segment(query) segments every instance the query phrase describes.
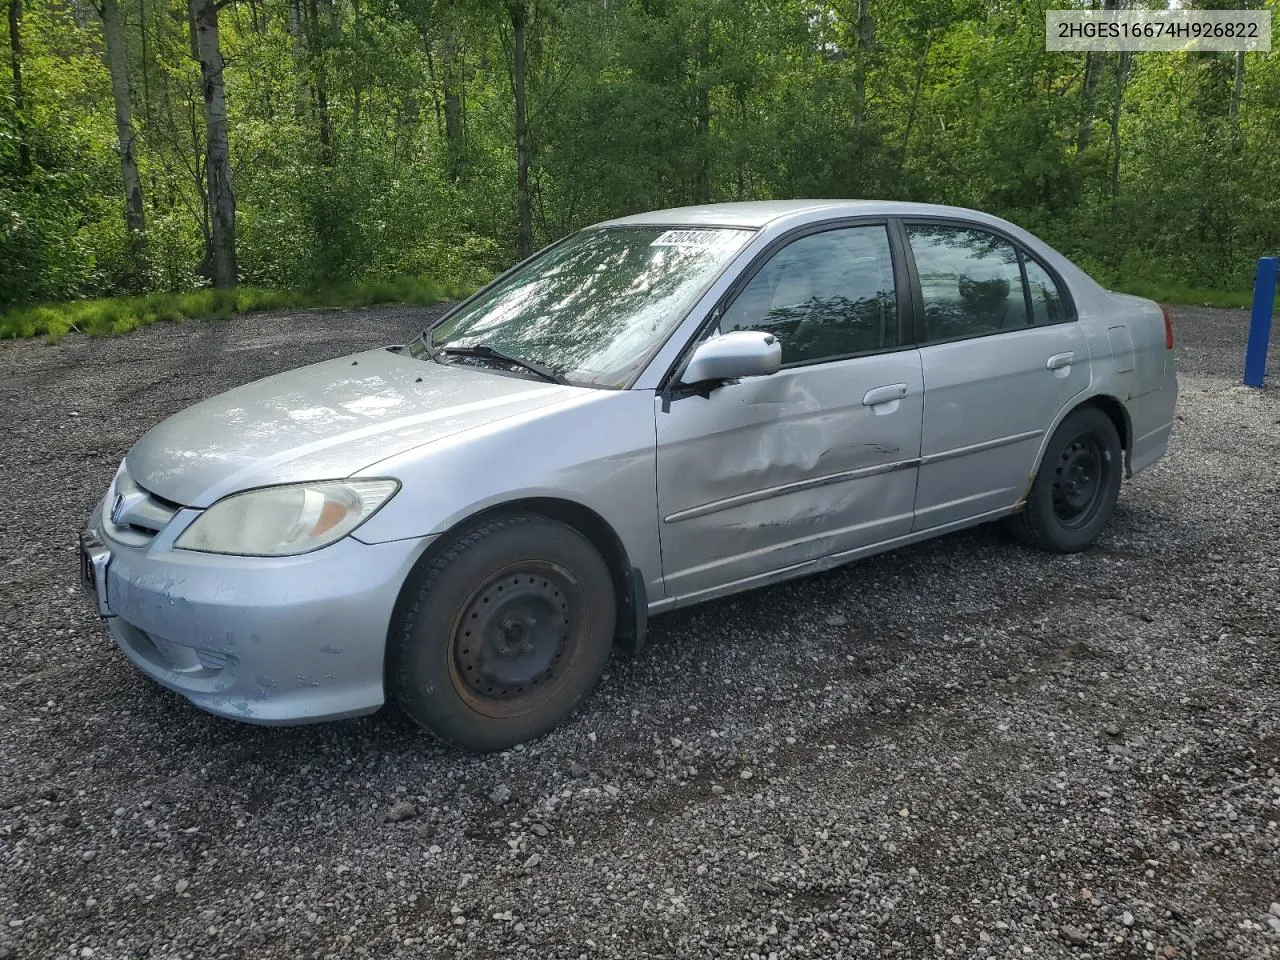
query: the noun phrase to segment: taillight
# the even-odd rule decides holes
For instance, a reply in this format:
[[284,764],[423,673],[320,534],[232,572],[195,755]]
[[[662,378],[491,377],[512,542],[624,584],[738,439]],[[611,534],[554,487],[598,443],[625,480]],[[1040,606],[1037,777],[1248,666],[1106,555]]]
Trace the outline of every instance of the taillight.
[[1165,333],[1166,349],[1172,350],[1174,346],[1174,341],[1172,324],[1169,312],[1166,307],[1161,306],[1164,321]]

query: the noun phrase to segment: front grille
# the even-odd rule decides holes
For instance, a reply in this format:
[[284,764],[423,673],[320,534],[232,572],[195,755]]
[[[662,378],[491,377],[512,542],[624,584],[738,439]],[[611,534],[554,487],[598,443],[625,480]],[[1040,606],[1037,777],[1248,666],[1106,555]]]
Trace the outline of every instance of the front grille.
[[180,509],[181,505],[155,495],[135,482],[123,469],[117,476],[109,492],[105,507],[106,521],[113,536],[128,542],[144,541],[149,540],[162,530]]

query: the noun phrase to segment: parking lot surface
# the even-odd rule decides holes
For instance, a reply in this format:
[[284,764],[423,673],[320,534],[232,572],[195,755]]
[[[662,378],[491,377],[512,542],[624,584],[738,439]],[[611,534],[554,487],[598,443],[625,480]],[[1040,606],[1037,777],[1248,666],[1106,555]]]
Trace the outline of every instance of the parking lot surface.
[[202,397],[282,369],[411,336],[429,311],[377,309],[254,316],[151,328],[123,338],[0,343],[0,838],[0,958],[651,957],[1264,957],[1280,955],[1280,393],[1238,388],[1246,315],[1238,311],[1175,310],[1183,398],[1168,458],[1123,487],[1116,519],[1095,550],[1064,558],[1027,551],[986,527],[653,621],[651,643],[637,659],[615,659],[595,697],[560,730],[519,750],[480,758],[439,746],[390,709],[370,718],[300,729],[255,728],[209,717],[146,679],[116,650],[76,589],[75,535],[127,449],[153,423]]

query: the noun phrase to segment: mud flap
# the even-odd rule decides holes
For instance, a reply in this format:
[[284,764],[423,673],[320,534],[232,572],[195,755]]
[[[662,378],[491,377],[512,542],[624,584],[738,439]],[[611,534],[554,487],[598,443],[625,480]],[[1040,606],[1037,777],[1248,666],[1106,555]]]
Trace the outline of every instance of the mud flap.
[[647,615],[648,605],[647,592],[641,571],[637,568],[632,568],[628,580],[625,607],[620,618],[620,628],[615,644],[615,649],[632,656],[639,654],[643,648],[647,637]]

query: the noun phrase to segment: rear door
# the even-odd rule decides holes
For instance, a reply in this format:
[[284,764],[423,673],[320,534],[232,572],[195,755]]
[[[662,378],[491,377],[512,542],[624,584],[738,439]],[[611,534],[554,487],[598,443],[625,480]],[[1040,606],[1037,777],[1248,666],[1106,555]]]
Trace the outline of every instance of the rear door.
[[958,221],[905,221],[904,228],[916,302],[925,399],[914,531],[941,527],[1011,507],[1027,493],[1043,438],[1059,412],[1091,383],[1088,346],[1060,279],[1008,238],[979,225]]

